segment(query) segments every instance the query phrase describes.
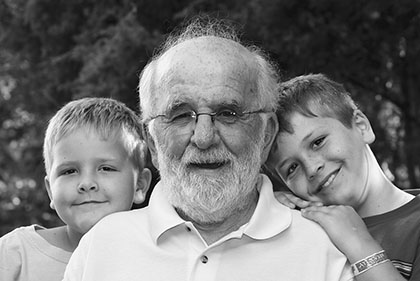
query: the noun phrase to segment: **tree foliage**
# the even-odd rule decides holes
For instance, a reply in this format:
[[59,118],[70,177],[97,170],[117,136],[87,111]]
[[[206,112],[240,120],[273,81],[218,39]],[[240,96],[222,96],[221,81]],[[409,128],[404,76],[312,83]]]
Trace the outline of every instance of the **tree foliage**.
[[169,31],[186,18],[201,13],[233,20],[242,27],[244,40],[262,47],[278,65],[284,79],[300,74],[323,72],[332,78],[345,84],[371,121],[377,136],[373,149],[386,173],[401,188],[420,187],[419,139],[420,135],[420,92],[418,79],[420,55],[420,2],[416,0],[403,0],[398,2],[387,0],[357,1],[307,0],[296,1],[274,0],[212,0],[160,0],[150,1],[116,0],[95,1],[91,0],[0,0],[0,235],[20,225],[35,223],[51,226],[61,223],[49,207],[49,200],[43,184],[44,172],[42,156],[42,142],[48,120],[62,105],[73,99],[88,96],[112,97],[124,102],[133,109],[138,110],[137,86],[139,73]]

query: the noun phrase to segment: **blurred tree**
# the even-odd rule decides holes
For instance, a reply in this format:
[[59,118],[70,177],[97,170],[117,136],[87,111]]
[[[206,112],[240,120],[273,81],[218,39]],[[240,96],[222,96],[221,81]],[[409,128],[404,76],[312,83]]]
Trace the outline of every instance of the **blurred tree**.
[[417,77],[420,70],[420,24],[420,1],[403,0],[398,3],[390,0],[356,1],[330,1],[326,0],[280,1],[256,0],[249,3],[251,7],[245,32],[252,41],[258,41],[279,63],[285,77],[290,77],[301,74],[322,72],[343,83],[353,95],[372,122],[377,136],[373,148],[379,159],[382,166],[393,181],[402,188],[420,187],[419,141],[420,131],[420,94],[420,85]]
[[61,223],[54,212],[48,208],[49,200],[43,186],[44,170],[42,156],[42,142],[48,120],[62,105],[73,99],[88,96],[112,97],[124,102],[133,109],[138,110],[136,89],[140,72],[166,34],[186,18],[201,13],[232,20],[243,28],[245,40],[255,43],[265,49],[278,64],[285,78],[309,72],[322,72],[345,84],[370,118],[377,134],[377,141],[373,147],[389,176],[401,187],[419,187],[420,170],[418,153],[420,132],[418,107],[420,102],[419,85],[416,79],[420,48],[419,23],[420,12],[419,1],[403,0],[397,3],[389,0],[355,1],[350,2],[321,0],[286,1],[282,0],[156,0],[152,1],[114,0],[95,1],[91,0],[0,0],[0,235],[20,225],[35,223],[51,226]]

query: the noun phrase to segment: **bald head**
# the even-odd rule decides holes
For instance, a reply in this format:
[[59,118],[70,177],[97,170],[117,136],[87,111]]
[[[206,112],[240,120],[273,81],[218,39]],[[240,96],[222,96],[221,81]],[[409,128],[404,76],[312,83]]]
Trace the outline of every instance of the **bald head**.
[[213,54],[223,56],[223,55],[230,56],[232,55],[237,56],[241,56],[241,58],[246,58],[250,59],[254,57],[253,56],[250,51],[242,45],[237,42],[230,39],[223,38],[215,36],[200,36],[202,37],[193,38],[182,42],[174,46],[166,51],[161,57],[162,59],[166,56],[174,54],[174,55],[179,54],[186,51],[189,52],[191,56],[200,55],[200,51],[205,52],[208,54]]
[[[185,28],[184,32],[175,36],[170,36],[159,53],[147,64],[140,75],[139,90],[140,106],[142,113],[142,120],[145,121],[156,113],[156,104],[161,102],[162,96],[169,86],[168,81],[175,75],[184,75],[201,77],[208,74],[210,70],[222,69],[227,72],[220,72],[219,75],[226,75],[230,68],[233,76],[238,75],[242,78],[247,78],[247,86],[255,96],[255,102],[258,107],[273,110],[277,108],[279,75],[275,66],[257,46],[246,46],[240,43],[232,27],[222,22],[212,22],[205,24],[199,21],[195,21]],[[212,82],[212,76],[208,76],[208,83]],[[183,72],[174,73],[175,69]],[[213,70],[213,76],[217,73]],[[241,69],[242,73],[237,72]]]
[[207,88],[216,87],[220,85],[237,85],[245,93],[249,95],[253,94],[250,100],[259,100],[257,94],[257,84],[258,76],[256,72],[257,67],[254,56],[245,48],[236,42],[212,36],[206,36],[193,39],[184,42],[172,48],[156,61],[155,70],[155,90],[160,98],[173,87],[178,83],[187,83],[198,88],[197,94],[200,94],[199,88]]
[[[151,117],[156,110],[157,103],[165,99],[165,91],[171,87],[170,81],[174,78],[194,80],[194,75],[198,78],[206,77],[209,85],[216,76],[220,77],[225,76],[227,80],[240,78],[241,83],[247,80],[245,87],[253,93],[256,105],[267,110],[275,110],[277,102],[278,75],[274,66],[256,46],[246,47],[239,42],[231,27],[225,28],[213,23],[208,26],[199,25],[195,22],[186,28],[184,33],[176,37],[170,37],[161,52],[155,56],[142,72],[139,84],[139,95],[143,121]],[[204,79],[195,79],[200,82]]]

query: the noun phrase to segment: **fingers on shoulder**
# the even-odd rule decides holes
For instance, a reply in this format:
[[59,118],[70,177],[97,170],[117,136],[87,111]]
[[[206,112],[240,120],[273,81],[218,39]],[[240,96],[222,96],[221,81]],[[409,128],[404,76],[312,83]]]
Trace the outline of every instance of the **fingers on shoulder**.
[[330,205],[332,206],[311,206],[301,210],[303,218],[304,217],[310,219],[319,223],[328,220],[332,220],[337,216],[338,212],[339,214],[342,210],[341,206]]

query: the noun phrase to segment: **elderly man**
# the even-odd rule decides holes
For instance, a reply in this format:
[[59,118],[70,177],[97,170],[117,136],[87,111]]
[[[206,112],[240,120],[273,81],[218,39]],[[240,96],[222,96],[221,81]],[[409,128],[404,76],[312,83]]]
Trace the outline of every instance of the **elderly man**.
[[139,86],[141,108],[154,165],[158,167],[161,177],[152,194],[149,206],[143,209],[112,215],[99,222],[83,239],[71,259],[64,280],[230,280],[301,280],[322,281],[351,280],[352,276],[345,258],[332,244],[325,233],[318,225],[302,218],[300,213],[278,203],[274,197],[270,180],[258,171],[265,160],[278,128],[275,113],[278,77],[272,64],[254,47],[244,47],[233,35],[214,23],[204,26],[194,22],[179,36],[170,38],[162,50],[143,70]]

